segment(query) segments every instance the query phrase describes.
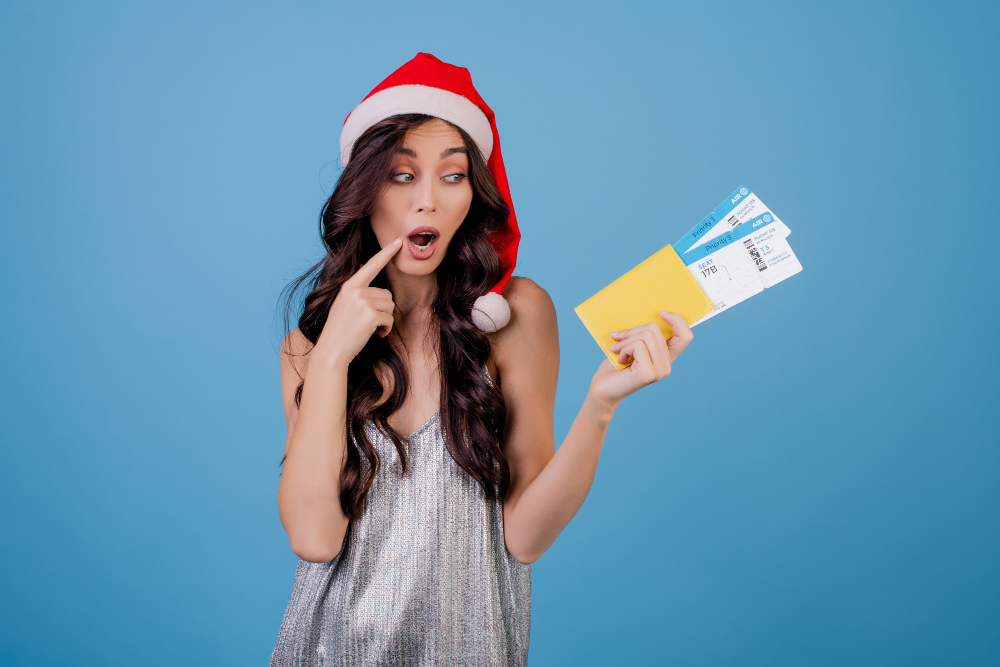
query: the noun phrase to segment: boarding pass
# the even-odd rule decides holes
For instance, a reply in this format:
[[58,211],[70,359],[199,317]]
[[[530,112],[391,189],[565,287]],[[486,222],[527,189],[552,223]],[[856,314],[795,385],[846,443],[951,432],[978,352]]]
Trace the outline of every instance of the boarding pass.
[[767,213],[772,215],[783,237],[787,237],[791,232],[778,217],[762,203],[758,196],[745,186],[741,186],[693,228],[679,241],[673,245],[682,256],[697,247],[702,243],[715,238],[726,232],[734,230],[747,221]]
[[680,257],[713,304],[714,310],[692,324],[694,326],[803,270],[786,239],[785,226],[769,210],[711,238],[701,241]]

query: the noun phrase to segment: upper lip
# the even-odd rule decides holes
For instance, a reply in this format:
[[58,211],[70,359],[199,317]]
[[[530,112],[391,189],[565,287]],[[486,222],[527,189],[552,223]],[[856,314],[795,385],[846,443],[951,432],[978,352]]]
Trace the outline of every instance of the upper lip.
[[418,234],[424,233],[428,233],[432,234],[436,237],[439,237],[440,235],[439,231],[435,228],[431,226],[421,226],[409,232],[408,237]]

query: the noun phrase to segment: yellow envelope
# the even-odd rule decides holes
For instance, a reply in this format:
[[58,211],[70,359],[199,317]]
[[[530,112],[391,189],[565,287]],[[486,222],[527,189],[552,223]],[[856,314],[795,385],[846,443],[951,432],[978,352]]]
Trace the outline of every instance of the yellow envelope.
[[610,332],[629,329],[650,322],[657,323],[667,340],[673,335],[672,329],[659,315],[660,310],[679,313],[689,325],[713,310],[713,305],[671,245],[668,245],[576,307],[575,311],[611,362],[620,370],[632,364],[631,358],[623,365],[617,362],[618,355],[609,350],[617,342],[610,337]]

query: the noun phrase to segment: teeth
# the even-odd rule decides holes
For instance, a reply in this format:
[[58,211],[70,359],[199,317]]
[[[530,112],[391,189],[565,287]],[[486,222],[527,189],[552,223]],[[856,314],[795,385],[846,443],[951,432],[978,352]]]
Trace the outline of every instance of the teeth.
[[436,236],[431,235],[428,243],[424,245],[420,245],[412,242],[414,246],[420,250],[425,250],[436,240]]

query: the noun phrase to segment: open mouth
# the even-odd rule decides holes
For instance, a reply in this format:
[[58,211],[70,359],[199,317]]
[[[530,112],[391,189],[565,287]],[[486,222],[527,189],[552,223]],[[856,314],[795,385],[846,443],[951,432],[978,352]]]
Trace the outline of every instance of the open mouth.
[[436,228],[428,226],[415,228],[412,233],[408,235],[408,245],[410,253],[416,260],[427,260],[435,253],[437,242],[439,238],[439,233]]
[[437,238],[435,234],[428,232],[423,232],[411,235],[408,237],[411,243],[419,250],[423,251],[429,248]]

